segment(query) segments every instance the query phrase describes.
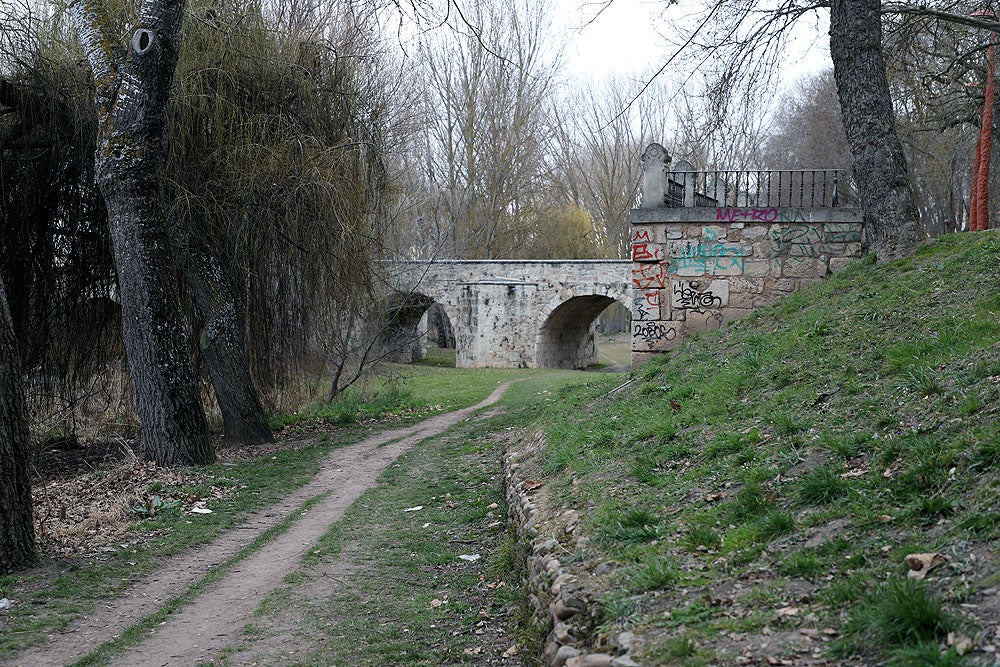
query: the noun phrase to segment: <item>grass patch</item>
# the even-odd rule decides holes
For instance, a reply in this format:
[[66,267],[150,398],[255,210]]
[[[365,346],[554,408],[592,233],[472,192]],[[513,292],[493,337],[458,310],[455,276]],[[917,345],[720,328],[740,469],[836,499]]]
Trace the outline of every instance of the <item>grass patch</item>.
[[887,581],[872,591],[852,613],[847,628],[848,645],[857,651],[870,651],[872,647],[914,647],[927,642],[936,642],[945,638],[948,632],[957,628],[957,619],[945,609],[940,599],[930,592],[923,583],[910,579]]
[[[902,264],[882,266],[869,259],[730,326],[704,334],[639,368],[639,382],[613,395],[583,391],[558,420],[546,424],[549,487],[561,489],[559,501],[580,511],[593,561],[616,561],[633,574],[670,539],[683,582],[645,590],[622,579],[641,612],[630,622],[644,633],[649,664],[713,662],[728,665],[743,628],[773,627],[778,608],[802,608],[789,626],[808,616],[812,627],[848,631],[845,610],[857,605],[873,617],[885,617],[872,596],[874,583],[900,574],[905,549],[939,550],[963,543],[969,550],[952,548],[953,565],[965,574],[962,589],[931,600],[953,618],[962,602],[986,586],[990,573],[969,555],[1000,536],[1000,515],[995,502],[1000,485],[1000,296],[972,286],[1000,282],[1000,232],[978,235],[953,235],[930,243]],[[904,660],[904,653],[938,637],[921,640],[921,621],[909,619],[917,638],[864,655],[873,664]],[[727,613],[732,597],[755,601],[747,618]],[[883,638],[893,633],[853,620],[858,634]],[[681,624],[683,636],[699,642],[698,647],[667,641]],[[758,663],[772,656],[743,646]]]

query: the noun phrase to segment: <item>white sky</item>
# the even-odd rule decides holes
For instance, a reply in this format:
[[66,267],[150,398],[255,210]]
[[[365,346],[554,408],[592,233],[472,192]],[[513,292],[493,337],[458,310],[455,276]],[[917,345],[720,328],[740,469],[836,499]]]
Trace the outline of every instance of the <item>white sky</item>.
[[[563,17],[568,43],[565,54],[568,74],[581,78],[601,78],[611,73],[645,75],[655,72],[669,55],[664,39],[656,32],[664,27],[660,17],[668,3],[663,0],[615,0],[602,11],[606,3],[598,0],[556,0],[557,13]],[[828,24],[825,14],[804,18],[798,23],[784,70],[783,83],[790,85],[803,75],[830,66],[827,35]],[[684,6],[694,4],[689,0],[682,0],[669,11],[684,11]]]

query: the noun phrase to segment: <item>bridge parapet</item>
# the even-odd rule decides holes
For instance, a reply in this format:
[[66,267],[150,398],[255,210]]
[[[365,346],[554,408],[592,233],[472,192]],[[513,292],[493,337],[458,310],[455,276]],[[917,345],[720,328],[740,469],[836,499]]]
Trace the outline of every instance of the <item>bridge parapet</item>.
[[[634,366],[675,347],[695,333],[718,327],[807,286],[840,269],[862,253],[862,218],[860,209],[833,205],[838,202],[840,181],[827,170],[794,173],[800,175],[790,181],[783,180],[773,193],[743,191],[743,196],[729,196],[724,188],[708,194],[692,192],[691,184],[710,182],[704,178],[695,178],[695,171],[685,172],[687,194],[679,195],[691,205],[678,205],[670,193],[677,184],[677,171],[670,172],[667,152],[654,143],[643,155],[644,182],[641,208],[631,210],[632,360]],[[808,196],[804,183],[821,185]],[[829,176],[826,186],[809,173]],[[793,172],[739,172],[747,174],[776,174]]]

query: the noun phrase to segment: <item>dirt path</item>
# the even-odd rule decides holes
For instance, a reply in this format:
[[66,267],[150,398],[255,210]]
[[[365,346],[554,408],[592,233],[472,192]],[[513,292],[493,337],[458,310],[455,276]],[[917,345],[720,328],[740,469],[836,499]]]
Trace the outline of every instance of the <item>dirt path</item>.
[[154,629],[144,641],[121,655],[112,665],[192,665],[217,655],[251,618],[260,601],[280,584],[284,576],[295,570],[302,555],[337,521],[357,498],[375,483],[382,471],[405,451],[427,438],[439,434],[478,411],[497,402],[512,382],[500,385],[485,401],[471,407],[433,417],[412,426],[384,432],[330,454],[313,480],[284,499],[209,544],[175,558],[131,587],[118,599],[110,601],[42,645],[23,651],[11,664],[41,666],[69,664],[122,633],[127,627],[158,610],[167,600],[178,595],[200,579],[210,569],[237,554],[266,529],[276,525],[310,498],[329,491],[329,495],[311,508],[285,532],[248,557],[168,621]]

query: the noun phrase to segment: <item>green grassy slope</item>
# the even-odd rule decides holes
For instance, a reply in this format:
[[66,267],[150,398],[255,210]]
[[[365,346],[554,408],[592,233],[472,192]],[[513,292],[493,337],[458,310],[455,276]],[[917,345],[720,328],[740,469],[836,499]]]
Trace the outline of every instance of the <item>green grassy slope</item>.
[[[554,504],[579,509],[590,540],[570,557],[586,569],[606,560],[615,564],[612,574],[596,578],[603,590],[603,624],[591,639],[597,643],[626,628],[640,634],[641,664],[779,664],[993,664],[1000,639],[1000,554],[1000,427],[1000,234],[984,233],[941,238],[907,260],[880,267],[865,259],[825,282],[719,332],[705,336],[638,370],[630,388],[610,395],[575,394],[578,405],[546,424],[547,444],[540,463]],[[907,576],[906,555],[937,552],[945,558],[922,582]]]

